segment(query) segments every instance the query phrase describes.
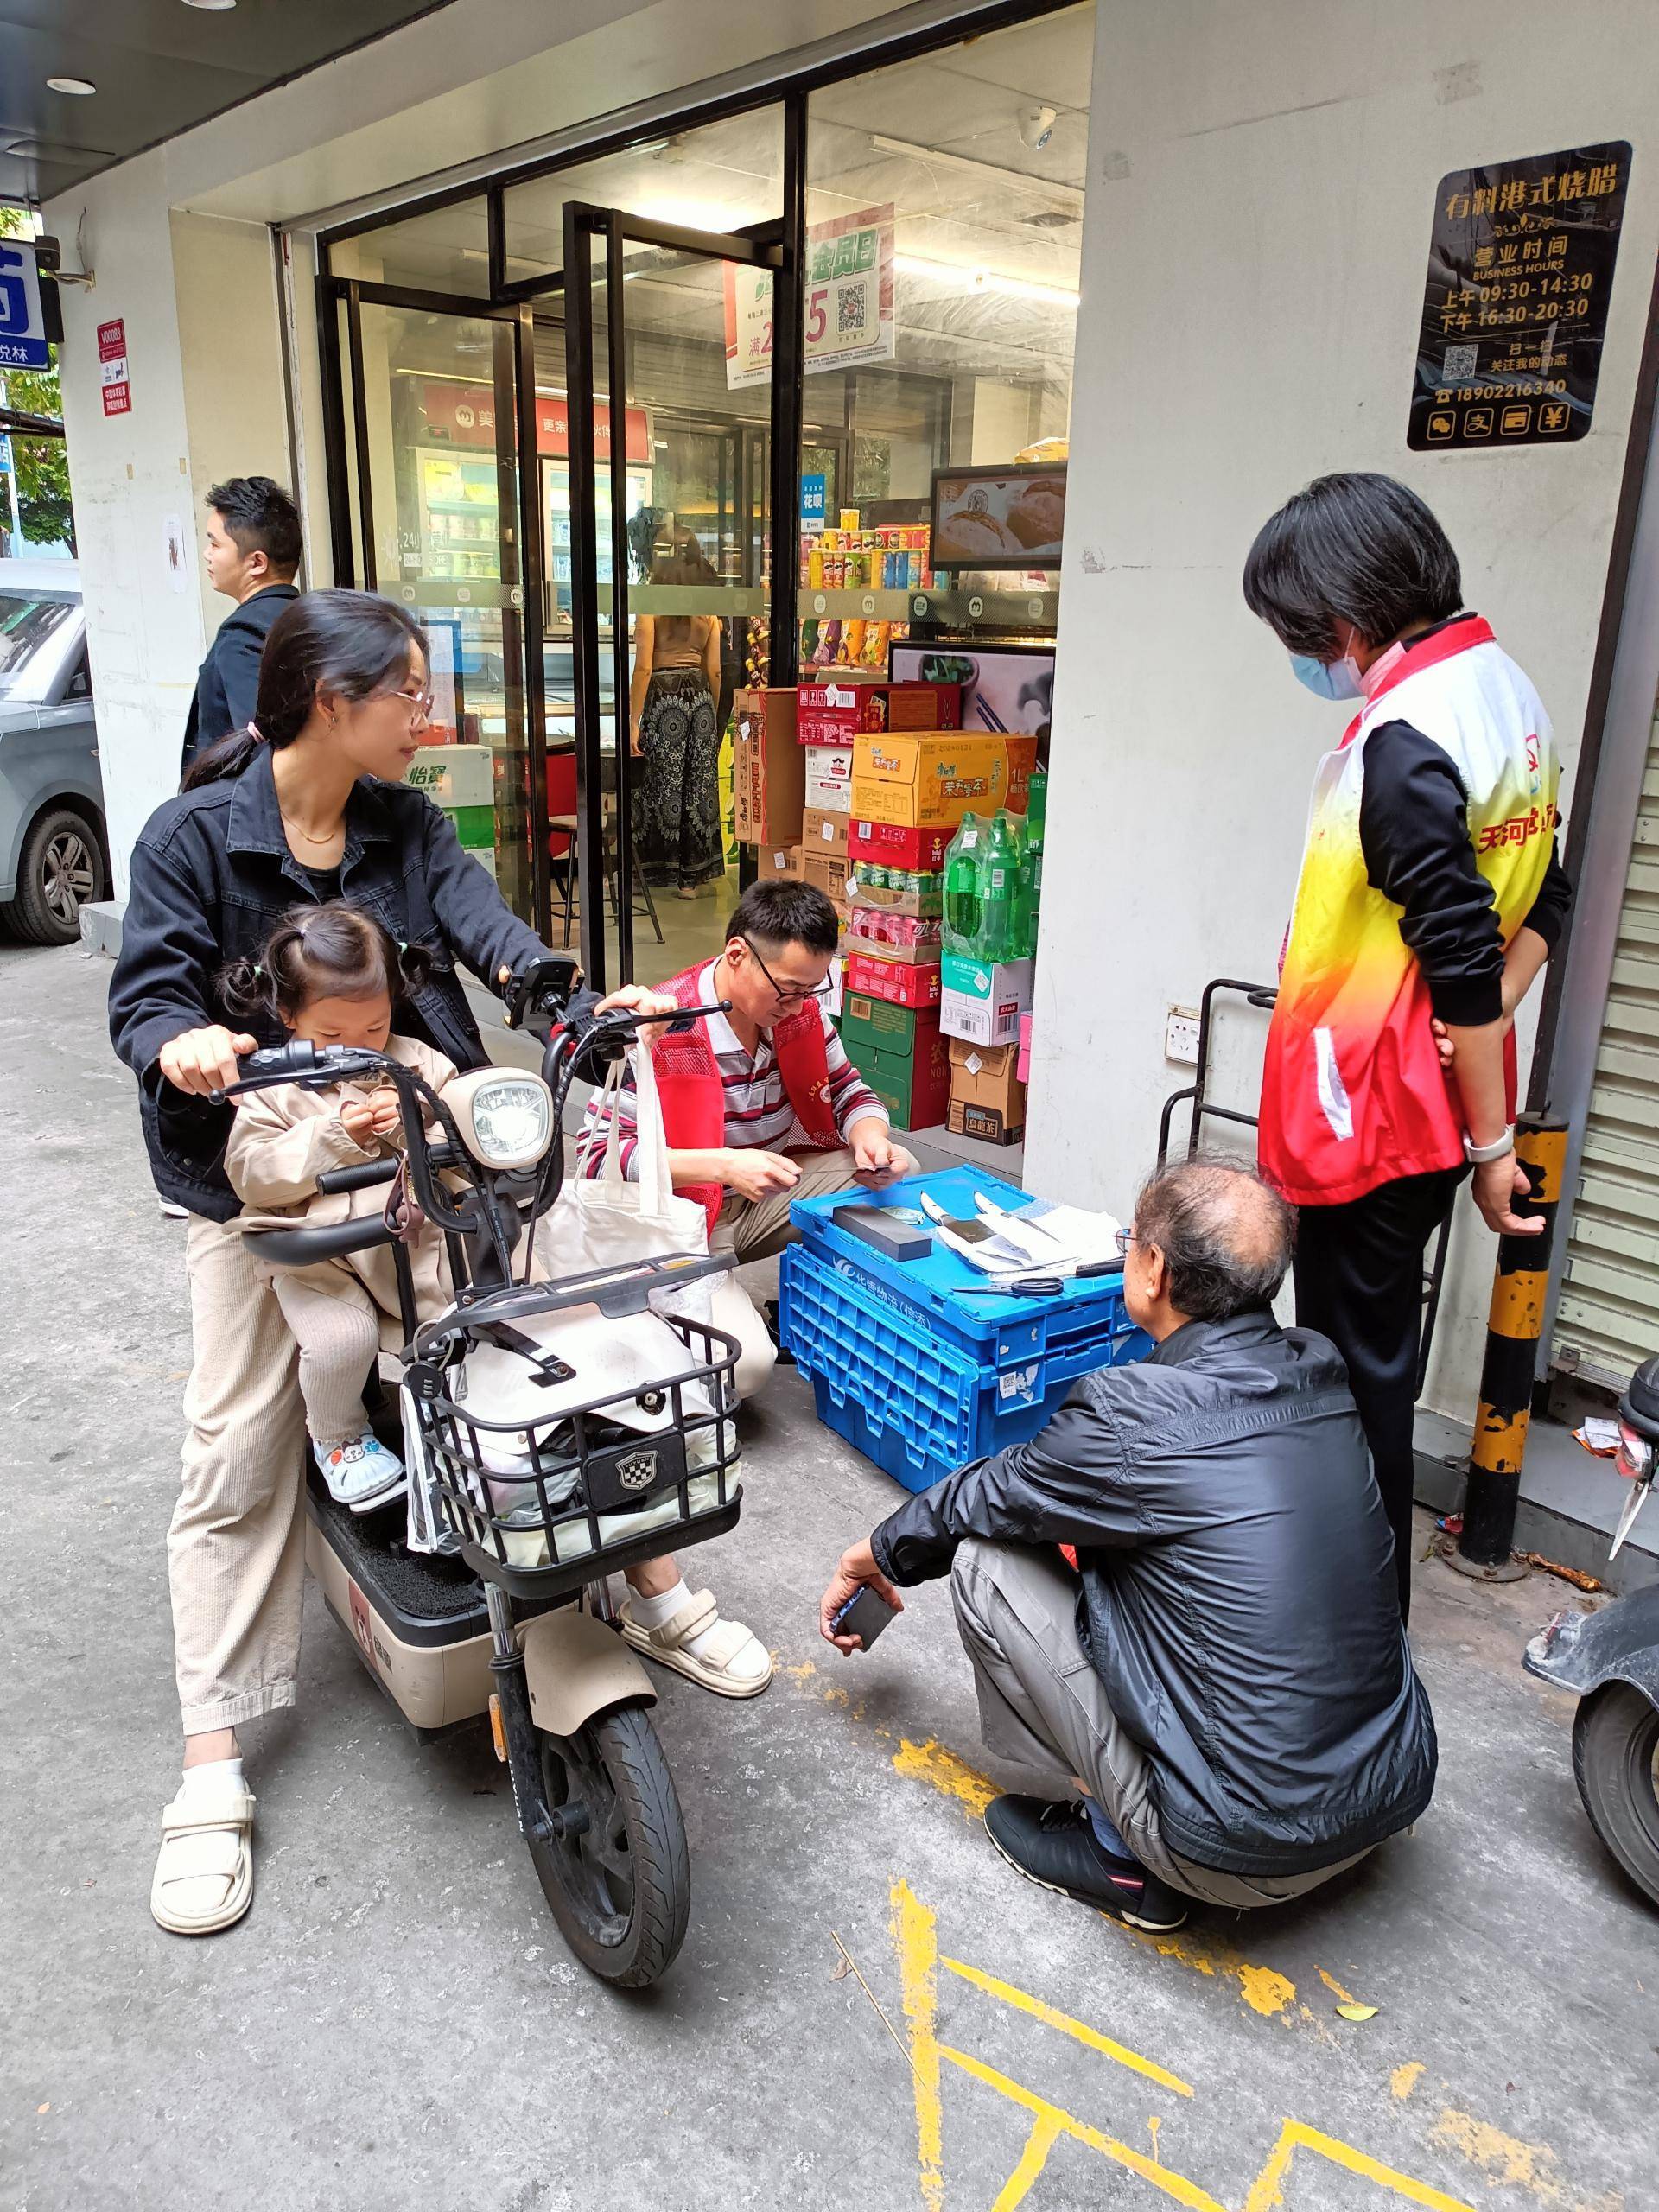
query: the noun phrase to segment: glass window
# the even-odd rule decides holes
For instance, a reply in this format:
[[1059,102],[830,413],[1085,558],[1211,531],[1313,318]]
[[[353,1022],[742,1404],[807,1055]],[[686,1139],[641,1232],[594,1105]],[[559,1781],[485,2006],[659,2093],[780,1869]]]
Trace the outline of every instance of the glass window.
[[77,612],[76,600],[32,594],[0,595],[0,696],[28,701],[44,700],[59,670],[62,645]]
[[511,321],[363,302],[361,308],[365,429],[376,588],[408,607],[429,632],[435,700],[429,741],[410,773],[452,817],[464,847],[496,877],[511,906],[528,919],[531,904],[527,734],[517,522],[518,477],[514,389],[516,327]]
[[[1063,463],[1067,452],[1095,22],[1092,3],[814,92],[809,111],[803,476],[825,478],[824,540],[804,531],[804,660],[879,659],[906,607],[897,589],[931,580],[929,530],[933,473],[944,467]],[[890,592],[874,624],[856,619],[870,590]],[[987,594],[1025,579],[987,571]],[[858,517],[850,542],[836,528],[850,509]],[[1033,566],[1031,585],[1058,579]]]
[[569,200],[586,201],[693,229],[726,232],[777,218],[781,213],[783,134],[782,109],[773,106],[664,137],[507,188],[504,197],[505,272],[509,283],[556,274],[563,264],[563,208]]
[[336,276],[480,298],[489,297],[486,205],[483,196],[414,216],[334,244],[329,250],[330,273]]

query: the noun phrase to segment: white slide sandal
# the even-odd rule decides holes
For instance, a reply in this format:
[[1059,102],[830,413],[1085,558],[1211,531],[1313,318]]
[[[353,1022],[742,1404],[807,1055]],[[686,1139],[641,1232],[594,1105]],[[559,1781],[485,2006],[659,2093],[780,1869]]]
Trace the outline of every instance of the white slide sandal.
[[[691,1597],[687,1604],[662,1627],[647,1630],[633,1621],[630,1600],[623,1604],[620,1617],[622,1637],[634,1649],[719,1695],[738,1699],[753,1697],[766,1688],[773,1677],[772,1662],[751,1630],[741,1624],[721,1620],[713,1594],[705,1589]],[[733,1672],[733,1662],[752,1646],[766,1658],[764,1671],[750,1674]],[[703,1649],[694,1655],[685,1648],[690,1638],[707,1636]]]
[[150,1902],[153,1917],[164,1930],[185,1935],[203,1935],[219,1931],[238,1921],[247,1911],[253,1896],[252,1822],[255,1798],[239,1783],[217,1794],[182,1792],[163,1810],[162,1846],[156,1867]]

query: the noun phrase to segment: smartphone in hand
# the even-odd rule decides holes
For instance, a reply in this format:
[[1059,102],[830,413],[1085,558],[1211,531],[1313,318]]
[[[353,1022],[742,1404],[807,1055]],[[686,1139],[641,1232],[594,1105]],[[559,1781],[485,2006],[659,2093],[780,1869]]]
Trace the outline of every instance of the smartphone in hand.
[[861,1649],[867,1652],[895,1616],[893,1609],[870,1586],[861,1586],[834,1617],[831,1624],[833,1634],[858,1637]]

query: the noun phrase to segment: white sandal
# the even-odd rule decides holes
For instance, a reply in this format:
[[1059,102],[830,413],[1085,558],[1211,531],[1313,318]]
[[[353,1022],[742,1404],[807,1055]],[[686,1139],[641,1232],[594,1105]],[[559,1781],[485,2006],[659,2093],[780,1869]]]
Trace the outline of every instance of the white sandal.
[[217,1796],[181,1791],[165,1809],[162,1817],[162,1840],[153,1881],[150,1904],[153,1917],[162,1929],[184,1935],[213,1934],[234,1923],[247,1912],[253,1895],[252,1822],[255,1798],[239,1783]]
[[[747,1699],[760,1694],[772,1681],[773,1663],[752,1631],[740,1623],[721,1620],[713,1594],[705,1589],[691,1597],[689,1603],[660,1628],[645,1630],[635,1622],[631,1612],[632,1599],[625,1602],[620,1614],[622,1637],[634,1649],[715,1694],[734,1699]],[[733,1674],[733,1662],[752,1645],[766,1657],[765,1671],[753,1675]],[[695,1656],[685,1648],[690,1640],[707,1633],[710,1641]]]

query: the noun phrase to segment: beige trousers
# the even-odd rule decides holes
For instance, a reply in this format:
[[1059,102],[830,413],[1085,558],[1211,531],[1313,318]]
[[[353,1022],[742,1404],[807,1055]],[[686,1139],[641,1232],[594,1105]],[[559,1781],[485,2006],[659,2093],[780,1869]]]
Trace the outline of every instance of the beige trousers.
[[[777,1256],[796,1236],[790,1217],[790,1205],[796,1199],[854,1187],[855,1163],[849,1149],[788,1154],[801,1166],[801,1179],[789,1190],[755,1202],[728,1193],[710,1237],[711,1252],[734,1252],[740,1265]],[[775,1365],[776,1352],[762,1317],[733,1274],[717,1278],[711,1317],[714,1324],[736,1337],[742,1348],[734,1374],[739,1398],[748,1398],[764,1384]]]
[[299,1381],[309,1435],[317,1444],[329,1447],[360,1437],[369,1424],[362,1394],[365,1382],[378,1357],[381,1334],[380,1312],[365,1287],[353,1280],[342,1285],[337,1276],[323,1289],[310,1277],[319,1271],[274,1272],[270,1287],[299,1351]]
[[186,1234],[194,1359],[183,1403],[188,1428],[182,1452],[182,1484],[168,1538],[178,1692],[186,1735],[228,1728],[294,1702],[299,1651],[305,1522],[302,1469],[305,1428],[296,1346],[270,1283],[260,1278],[238,1229],[193,1215]]

